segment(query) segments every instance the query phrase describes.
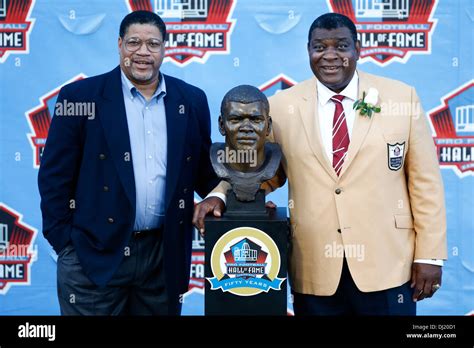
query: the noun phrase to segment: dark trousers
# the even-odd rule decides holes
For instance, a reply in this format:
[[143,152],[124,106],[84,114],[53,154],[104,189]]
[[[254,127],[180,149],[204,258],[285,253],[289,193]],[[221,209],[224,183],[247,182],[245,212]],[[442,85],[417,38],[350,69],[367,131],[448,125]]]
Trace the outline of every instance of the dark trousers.
[[129,244],[129,249],[125,248],[123,260],[114,276],[106,287],[99,287],[92,283],[84,273],[72,243],[59,253],[57,264],[57,282],[59,303],[62,315],[168,315],[168,308],[163,265],[163,255],[162,230],[152,230],[154,231],[139,234],[132,237]]
[[340,282],[335,294],[331,296],[319,296],[302,294],[293,292],[294,300],[294,309],[295,315],[398,315],[411,316],[416,315],[416,304],[412,299],[413,289],[410,288],[410,281],[398,287],[385,290],[372,292],[361,292],[356,286],[349,271],[346,260],[344,259],[342,272]]

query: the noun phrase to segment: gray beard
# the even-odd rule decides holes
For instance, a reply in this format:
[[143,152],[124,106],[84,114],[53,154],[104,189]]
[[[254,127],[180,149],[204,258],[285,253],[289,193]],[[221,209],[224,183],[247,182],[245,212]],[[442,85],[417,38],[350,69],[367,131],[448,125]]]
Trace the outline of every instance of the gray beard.
[[135,73],[132,68],[131,73],[131,74],[134,80],[142,82],[145,82],[151,80],[152,76],[153,76],[153,72],[151,72],[147,75],[143,75]]

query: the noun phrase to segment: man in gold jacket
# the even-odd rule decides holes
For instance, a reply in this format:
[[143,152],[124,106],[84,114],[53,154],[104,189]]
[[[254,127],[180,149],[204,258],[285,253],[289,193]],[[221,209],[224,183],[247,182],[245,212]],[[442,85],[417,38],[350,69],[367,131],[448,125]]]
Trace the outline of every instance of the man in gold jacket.
[[[273,130],[268,140],[280,144],[283,154],[282,166],[277,175],[262,186],[268,193],[281,186],[288,177],[292,246],[290,260],[290,277],[296,315],[416,315],[416,301],[431,297],[440,286],[443,260],[447,258],[445,213],[443,187],[431,133],[415,89],[398,81],[368,74],[356,69],[360,48],[355,27],[350,19],[340,14],[328,13],[316,19],[309,30],[308,49],[311,68],[315,76],[269,98]],[[194,224],[203,231],[203,217],[209,213],[219,216],[223,210],[228,183],[223,182],[195,209]],[[352,107],[357,100],[359,109]]]

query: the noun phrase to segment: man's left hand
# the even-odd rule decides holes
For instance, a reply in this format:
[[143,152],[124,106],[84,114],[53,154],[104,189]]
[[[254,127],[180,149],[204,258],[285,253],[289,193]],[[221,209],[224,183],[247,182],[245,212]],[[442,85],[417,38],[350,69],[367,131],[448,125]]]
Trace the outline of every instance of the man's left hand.
[[413,263],[412,267],[411,288],[414,288],[413,301],[420,301],[426,298],[432,297],[435,292],[441,285],[442,271],[442,267],[434,265],[422,263]]

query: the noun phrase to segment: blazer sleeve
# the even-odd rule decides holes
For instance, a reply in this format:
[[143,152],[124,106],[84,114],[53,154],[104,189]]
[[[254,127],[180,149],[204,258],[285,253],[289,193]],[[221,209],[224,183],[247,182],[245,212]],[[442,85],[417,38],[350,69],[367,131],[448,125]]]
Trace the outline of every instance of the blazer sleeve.
[[[283,186],[285,183],[287,179],[287,177],[283,166],[281,162],[276,173],[273,178],[270,179],[263,183],[262,182],[261,188],[264,189],[266,194],[268,194],[272,192],[278,188]],[[274,130],[272,128],[272,130],[267,138],[267,141],[272,143],[277,142],[278,144],[278,142],[275,136]],[[282,159],[283,161],[283,156]]]
[[[70,239],[71,228],[74,205],[75,191],[82,153],[82,148],[80,138],[81,117],[65,116],[58,116],[56,107],[41,160],[38,176],[38,185],[41,198],[41,208],[43,223],[43,234],[57,253],[67,245]],[[65,87],[60,90],[56,105],[62,104],[64,100],[71,101]]]
[[442,180],[435,148],[430,129],[418,97],[414,88],[411,88],[411,104],[413,108],[410,130],[409,142],[406,156],[405,169],[408,178],[407,182],[412,213],[414,220],[414,229],[416,236],[415,259],[447,259],[446,220],[445,204]]
[[211,130],[210,113],[207,98],[204,92],[198,89],[194,104],[194,112],[196,113],[199,124],[199,128],[201,139],[201,143],[199,165],[197,177],[195,183],[195,191],[203,198],[220,182],[212,166],[210,159],[210,147],[212,143],[211,138]]

